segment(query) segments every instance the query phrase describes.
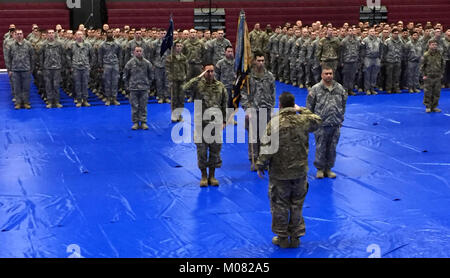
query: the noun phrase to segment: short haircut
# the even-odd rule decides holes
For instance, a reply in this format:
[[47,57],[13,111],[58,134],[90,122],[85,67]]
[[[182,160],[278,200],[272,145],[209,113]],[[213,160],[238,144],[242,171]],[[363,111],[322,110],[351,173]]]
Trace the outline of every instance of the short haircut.
[[279,101],[280,105],[284,108],[290,107],[294,107],[295,105],[295,98],[293,94],[285,91],[279,97]]
[[229,45],[229,47],[228,45],[225,49],[226,52],[227,50],[227,49],[231,48],[233,51],[233,47]]
[[333,69],[334,68],[329,67],[331,66],[325,65],[323,66],[322,67],[322,72],[326,70],[330,70],[334,72]]
[[428,43],[429,44],[436,43],[438,42],[434,39],[430,39]]
[[256,60],[256,57],[264,57],[265,56],[263,52],[262,54],[262,52],[258,50],[254,52],[254,57]]

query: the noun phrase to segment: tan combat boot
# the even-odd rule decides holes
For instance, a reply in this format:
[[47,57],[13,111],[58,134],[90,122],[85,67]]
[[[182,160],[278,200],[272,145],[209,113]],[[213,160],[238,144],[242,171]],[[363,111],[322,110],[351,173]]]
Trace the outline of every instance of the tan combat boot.
[[282,237],[276,236],[272,238],[272,242],[273,244],[278,246],[282,248],[289,248],[290,246],[289,238],[287,237]]
[[29,103],[25,103],[24,106],[25,109],[31,109],[31,105]]
[[115,105],[120,105],[120,101],[119,103],[116,98],[113,98],[112,100],[112,104]]
[[336,178],[337,175],[333,172],[332,173],[331,169],[327,169],[325,174],[327,174],[325,175],[329,178],[333,178],[332,179]]
[[316,178],[319,179],[323,179],[324,177],[324,171],[320,169],[318,169],[316,174]]
[[148,130],[149,129],[148,125],[144,122],[141,122],[141,128],[144,130]]
[[200,182],[200,187],[207,187],[208,185],[208,180],[206,167],[205,169],[201,169],[202,176]]
[[133,124],[131,128],[132,130],[136,130],[139,129],[139,125],[137,122]]
[[215,168],[209,168],[209,174],[208,183],[212,186],[219,186],[219,182],[215,177]]

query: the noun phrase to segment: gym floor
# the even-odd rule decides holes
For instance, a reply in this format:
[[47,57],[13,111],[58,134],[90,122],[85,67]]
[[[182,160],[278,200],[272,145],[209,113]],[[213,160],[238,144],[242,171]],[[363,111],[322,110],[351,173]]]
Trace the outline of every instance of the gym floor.
[[[312,164],[315,152],[314,137],[310,135],[310,147],[308,180],[310,185],[303,212],[306,224],[306,233],[298,249],[281,249],[271,244],[271,217],[268,196],[268,179],[259,179],[256,173],[250,171],[246,143],[226,143],[222,149],[223,167],[216,172],[220,187],[199,188],[200,171],[197,167],[195,143],[176,144],[171,139],[170,105],[148,101],[149,131],[131,131],[131,108],[127,99],[120,97],[122,105],[107,107],[90,92],[91,107],[76,108],[72,100],[62,92],[62,109],[46,109],[33,84],[31,94],[31,110],[14,110],[7,75],[2,72],[0,81],[0,257],[23,257],[32,258],[67,257],[79,254],[83,257],[110,258],[120,257],[147,258],[249,258],[330,258],[341,257],[364,258],[375,256],[391,258],[450,257],[450,146],[450,89],[442,90],[440,104],[443,113],[426,113],[422,103],[423,93],[349,97],[344,125],[341,132],[335,171],[339,176],[335,179],[315,180],[315,169]],[[277,83],[277,95],[286,90],[295,94],[299,105],[304,106],[308,91]],[[193,112],[193,103],[187,103],[186,108]]]

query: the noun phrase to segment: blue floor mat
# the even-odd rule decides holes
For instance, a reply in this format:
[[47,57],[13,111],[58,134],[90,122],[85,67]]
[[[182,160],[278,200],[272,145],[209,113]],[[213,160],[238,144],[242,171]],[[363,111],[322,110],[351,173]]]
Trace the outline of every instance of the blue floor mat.
[[[271,218],[268,196],[268,179],[261,180],[250,170],[245,143],[224,144],[222,150],[223,167],[217,170],[216,176],[221,183],[219,187],[200,188],[195,143],[174,144],[171,139],[170,105],[149,100],[148,113],[150,130],[146,131],[131,131],[131,108],[126,98],[119,98],[122,105],[107,107],[91,93],[89,97],[92,107],[75,108],[72,100],[61,91],[63,109],[47,109],[32,85],[30,110],[13,110],[7,74],[0,74],[0,257],[67,257],[73,255],[73,246],[77,246],[82,257],[233,258],[237,257],[270,258],[301,258],[370,257],[374,249],[382,257],[392,258],[431,257],[450,257],[450,146],[450,90],[442,90],[440,107],[444,112],[427,114],[422,103],[423,93],[349,97],[344,125],[341,132],[335,171],[339,176],[334,180],[317,180],[312,162],[314,158],[314,139],[310,136],[309,174],[309,190],[304,206],[306,233],[300,248],[284,250],[272,245]],[[277,83],[277,92],[290,91],[296,96],[298,105],[305,105],[307,90]],[[193,103],[187,103],[186,108],[193,112]]]

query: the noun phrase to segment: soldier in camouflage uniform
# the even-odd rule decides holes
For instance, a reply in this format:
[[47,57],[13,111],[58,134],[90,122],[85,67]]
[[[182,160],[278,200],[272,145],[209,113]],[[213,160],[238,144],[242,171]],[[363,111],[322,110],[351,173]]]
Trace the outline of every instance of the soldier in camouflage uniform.
[[[206,55],[206,50],[205,43],[198,39],[196,35],[196,29],[191,29],[189,34],[189,38],[184,42],[183,49],[183,53],[186,57],[188,61],[188,73],[187,80],[190,80],[200,74],[202,70],[202,66],[205,61]],[[188,102],[191,102],[194,92],[188,91],[187,90],[186,94],[188,98]],[[205,36],[207,33],[205,31]]]
[[369,36],[363,39],[361,45],[361,58],[363,62],[364,84],[364,88],[367,95],[371,94],[376,95],[375,88],[378,74],[380,69],[381,47],[382,44],[380,39],[376,37],[375,29],[369,29]]
[[291,82],[290,77],[290,53],[292,45],[293,44],[289,44],[290,39],[293,37],[294,33],[293,28],[289,28],[286,35],[283,36],[280,40],[279,49],[280,53],[281,63],[280,69],[281,71],[280,82],[284,82],[284,83],[288,84]]
[[305,44],[309,39],[309,32],[307,28],[303,28],[301,37],[296,40],[294,49],[293,53],[298,56],[297,57],[297,63],[296,67],[297,76],[296,78],[299,88],[304,88],[307,80],[306,79],[306,70],[307,62],[305,54],[306,54],[306,50],[304,50]]
[[321,63],[321,66],[327,66],[331,67],[334,73],[336,72],[338,64],[338,60],[340,55],[340,43],[339,39],[333,36],[333,29],[330,27],[328,27],[327,32],[327,37],[320,39],[316,55]]
[[[303,205],[308,189],[307,175],[308,167],[309,133],[313,132],[318,128],[321,123],[320,117],[312,113],[308,109],[301,107],[295,106],[295,99],[292,94],[285,92],[279,96],[280,109],[279,113],[270,121],[265,130],[265,142],[261,147],[261,153],[257,159],[258,175],[262,178],[264,174],[264,170],[267,165],[269,166],[269,195],[272,218],[272,231],[277,235],[272,240],[273,244],[277,245],[283,248],[291,247],[296,249],[300,244],[300,237],[305,235],[306,231],[305,223],[303,217]],[[270,141],[272,133],[279,135],[274,139],[278,139],[278,148],[276,152],[270,149],[270,144],[277,144]]]
[[279,42],[281,35],[281,28],[277,27],[274,34],[271,36],[267,45],[267,50],[270,54],[270,70],[274,75],[277,80],[279,79],[278,73],[279,71],[279,62],[280,58],[279,51]]
[[251,47],[252,54],[254,55],[254,53],[258,51],[264,53],[265,49],[266,41],[267,43],[268,39],[267,33],[262,30],[261,31],[260,24],[256,23],[253,30],[249,33],[249,39]]
[[[221,167],[222,163],[220,153],[222,145],[222,141],[214,140],[212,143],[206,142],[202,132],[197,132],[200,128],[203,132],[208,124],[217,126],[212,131],[210,135],[215,137],[221,135],[215,133],[220,126],[225,129],[226,121],[227,93],[224,84],[214,78],[214,65],[205,65],[204,70],[200,75],[192,79],[183,86],[183,90],[188,90],[196,86],[193,90],[194,94],[193,96],[195,101],[201,101],[202,109],[199,111],[196,110],[194,114],[195,129],[194,136],[197,149],[198,166],[201,171],[202,177],[200,181],[200,186],[205,187],[209,185],[218,186],[219,182],[215,177],[215,169]],[[219,111],[214,111],[222,115],[214,114],[214,120],[204,120],[203,115],[209,107]],[[201,121],[201,127],[197,124]],[[209,166],[209,177],[207,172]]]
[[321,68],[320,63],[317,57],[316,53],[320,37],[317,36],[317,32],[313,31],[311,35],[310,39],[306,40],[302,48],[302,56],[306,60],[305,73],[305,78],[306,86],[308,89],[320,81]]
[[294,36],[291,37],[288,42],[288,46],[290,49],[289,54],[289,58],[290,78],[289,78],[293,86],[297,86],[298,71],[300,60],[300,53],[301,49],[300,44],[297,43],[297,41],[302,39],[301,35],[301,31],[302,30],[298,29],[294,31]]
[[15,42],[9,44],[9,46],[6,50],[6,55],[7,59],[5,60],[8,73],[12,80],[15,99],[15,109],[20,109],[22,105],[27,109],[31,109],[29,98],[30,93],[31,73],[34,67],[33,50],[32,44],[25,40],[24,39],[22,30],[16,28],[15,33]]
[[44,43],[40,52],[40,63],[42,68],[45,81],[45,89],[47,96],[47,108],[58,107],[56,108],[61,108],[62,106],[60,103],[60,95],[59,90],[61,82],[61,71],[65,65],[65,53],[64,48],[62,44],[59,40],[55,40],[55,31],[50,28],[47,32],[47,41]]
[[228,46],[225,51],[225,57],[218,62],[215,67],[215,78],[219,81],[223,83],[227,91],[228,99],[227,108],[233,108],[233,98],[232,91],[234,83],[236,80],[236,73],[234,65],[235,62],[233,49],[232,46]]
[[265,69],[265,58],[263,52],[255,52],[255,64],[252,68],[248,84],[249,85],[249,89],[245,85],[241,91],[241,105],[246,113],[246,128],[248,131],[248,157],[251,164],[251,171],[256,171],[256,167],[254,163],[259,155],[260,145],[261,140],[260,135],[265,128],[262,124],[266,124],[270,121],[272,109],[275,105],[276,96],[275,85],[275,80],[272,73]]
[[156,98],[158,99],[158,103],[161,104],[165,102],[170,103],[168,87],[168,81],[166,73],[166,66],[165,64],[167,56],[170,54],[170,51],[166,51],[162,57],[160,54],[160,52],[163,39],[166,35],[166,30],[161,30],[158,34],[158,39],[153,42],[151,49],[150,61],[151,61],[154,67],[155,82],[156,88]]
[[121,52],[121,48],[118,43],[114,40],[113,35],[113,30],[109,29],[107,32],[107,39],[102,43],[98,49],[98,63],[100,68],[103,73],[102,77],[104,92],[106,99],[105,105],[121,105],[117,100],[119,74],[119,68],[120,58],[122,54]]
[[343,79],[343,85],[349,95],[356,95],[353,91],[355,83],[355,77],[358,69],[360,54],[360,42],[356,35],[356,30],[351,28],[349,36],[343,39],[341,43],[341,57],[340,59],[343,65],[342,69]]
[[399,32],[397,29],[393,29],[391,38],[387,39],[385,42],[385,48],[386,52],[382,55],[386,58],[386,89],[387,93],[400,93],[401,62],[403,48],[403,44],[399,37]]
[[92,46],[88,42],[84,42],[84,38],[83,32],[77,31],[75,35],[76,40],[69,47],[67,54],[67,58],[66,60],[71,71],[73,79],[73,93],[76,103],[76,107],[86,106],[90,106],[87,100],[88,96],[88,92],[89,72],[93,62],[94,56]]
[[133,124],[131,128],[133,130],[141,129],[148,130],[147,119],[147,107],[149,94],[148,93],[151,83],[154,78],[153,68],[150,62],[143,57],[143,48],[137,45],[134,50],[133,56],[127,63],[124,68],[124,73],[123,75],[125,87],[131,96],[129,96],[131,107],[131,116]]
[[312,87],[307,97],[306,106],[310,111],[320,116],[323,122],[320,127],[315,133],[316,151],[314,165],[318,170],[316,176],[319,180],[325,176],[331,178],[336,178],[336,174],[330,170],[335,165],[336,153],[336,149],[340,135],[340,129],[344,120],[344,116],[346,107],[346,103],[348,95],[342,85],[333,80],[333,70],[329,67],[322,67],[322,81]]
[[130,40],[127,44],[126,46],[126,50],[124,54],[124,64],[126,64],[132,57],[134,52],[134,48],[137,46],[141,47],[143,51],[143,57],[148,60],[150,60],[150,50],[148,46],[142,37],[142,31],[138,30],[136,30],[134,34],[134,39]]
[[438,44],[433,38],[429,42],[429,50],[424,54],[420,69],[423,76],[424,84],[424,98],[423,102],[426,107],[426,113],[435,112],[441,112],[440,108],[437,108],[440,96],[441,86],[441,80],[444,70],[444,61],[441,53],[438,49]]
[[386,40],[390,38],[390,32],[388,28],[385,28],[382,32],[381,37],[380,35],[381,43],[381,48],[382,48],[381,52],[380,65],[380,69],[377,80],[377,85],[380,91],[386,90],[386,81],[386,55],[384,55],[386,52]]
[[444,40],[444,56],[445,68],[443,84],[448,88],[450,88],[450,29],[447,29]]
[[185,95],[182,86],[186,80],[188,63],[186,57],[182,53],[183,43],[179,41],[175,44],[174,53],[166,57],[166,69],[168,78],[170,95],[171,95],[171,112],[172,110],[171,119],[172,122],[178,122],[182,120],[182,115],[175,115],[173,112],[178,108],[184,108],[184,103]]
[[422,45],[419,41],[419,36],[417,32],[414,32],[412,35],[411,40],[407,43],[406,48],[408,51],[408,83],[407,85],[409,89],[409,93],[420,93],[420,85],[419,81],[420,73],[420,62],[422,58],[423,54],[423,50]]
[[210,48],[212,60],[212,63],[216,66],[217,62],[224,58],[226,48],[230,46],[232,46],[230,41],[228,39],[224,38],[224,31],[222,30],[218,30],[217,33],[218,37],[215,39],[211,41]]

